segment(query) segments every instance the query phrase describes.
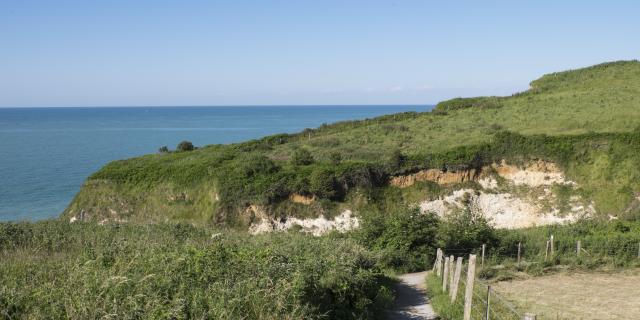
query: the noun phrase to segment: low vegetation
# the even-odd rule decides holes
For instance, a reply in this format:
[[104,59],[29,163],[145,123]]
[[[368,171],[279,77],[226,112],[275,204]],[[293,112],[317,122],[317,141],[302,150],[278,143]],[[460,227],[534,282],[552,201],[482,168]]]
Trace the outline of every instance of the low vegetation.
[[[513,310],[520,314],[533,311],[545,319],[601,319],[603,314],[598,311],[586,312],[594,307],[579,302],[611,298],[607,295],[602,295],[595,288],[607,282],[619,283],[621,278],[631,281],[637,278],[637,269],[640,265],[640,221],[599,222],[592,220],[585,220],[573,224],[538,227],[518,230],[495,230],[495,243],[487,245],[484,269],[479,262],[481,251],[478,246],[464,247],[443,246],[445,254],[464,257],[466,263],[468,253],[478,255],[476,266],[476,280],[472,319],[483,319],[488,284],[503,298],[492,298],[491,317],[501,319],[520,319]],[[451,304],[448,293],[442,291],[442,279],[432,274],[427,281],[434,308],[443,319],[458,319],[462,317],[463,305],[462,294],[455,304]],[[617,313],[620,318],[628,318],[635,302],[631,302],[630,307]],[[554,250],[547,249],[547,241],[554,235]],[[521,246],[521,261],[517,260],[519,242]],[[576,251],[578,240],[581,244],[580,254]],[[458,291],[464,290],[464,282]],[[626,288],[627,295],[632,288]],[[583,295],[589,291],[589,298]],[[467,275],[463,272],[463,281]],[[615,286],[621,289],[625,286]]]
[[376,256],[352,240],[340,237],[315,237],[292,234],[277,234],[266,236],[253,236],[179,224],[137,226],[121,225],[71,224],[54,220],[35,223],[0,223],[0,319],[59,319],[63,318],[82,319],[108,318],[127,319],[153,318],[174,319],[374,319],[392,299],[389,278],[380,271]]

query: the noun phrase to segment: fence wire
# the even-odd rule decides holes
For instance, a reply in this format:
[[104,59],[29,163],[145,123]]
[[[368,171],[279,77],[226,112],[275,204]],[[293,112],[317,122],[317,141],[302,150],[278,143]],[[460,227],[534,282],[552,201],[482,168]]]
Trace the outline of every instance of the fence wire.
[[[577,243],[572,244],[567,241],[559,241],[555,238],[553,244],[549,243],[542,245],[526,245],[522,243],[508,250],[501,248],[497,250],[489,247],[484,247],[484,257],[482,257],[483,247],[469,248],[448,248],[442,249],[442,259],[452,256],[457,257],[464,257],[468,264],[469,254],[476,254],[476,262],[477,270],[487,269],[497,262],[504,262],[509,259],[522,263],[551,262],[559,258],[565,258],[623,256],[627,258],[635,258],[640,259],[640,243],[629,241],[624,242],[616,241],[602,243],[588,241],[586,242],[580,241],[580,247]],[[523,315],[514,304],[491,288],[491,284],[475,277],[474,281],[473,298],[471,310],[472,320],[488,320],[492,319],[501,320],[522,319]],[[464,301],[464,289],[467,285],[466,276],[469,267],[463,264],[460,276],[456,300],[456,304]],[[436,270],[436,262],[432,268]],[[450,268],[455,272],[455,266]],[[454,259],[451,263],[456,263]]]

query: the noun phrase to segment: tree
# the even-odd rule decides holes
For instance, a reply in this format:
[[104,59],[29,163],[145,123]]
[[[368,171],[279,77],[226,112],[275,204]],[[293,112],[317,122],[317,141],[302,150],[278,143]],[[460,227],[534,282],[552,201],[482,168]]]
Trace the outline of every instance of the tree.
[[179,151],[190,151],[194,150],[194,145],[189,141],[185,141],[187,140],[180,142],[177,146],[176,150]]
[[170,152],[167,146],[163,146],[159,148],[158,151],[160,153],[168,153]]
[[305,149],[298,149],[293,152],[293,153],[291,157],[291,162],[295,165],[308,165],[314,162],[314,158],[313,157],[309,151]]

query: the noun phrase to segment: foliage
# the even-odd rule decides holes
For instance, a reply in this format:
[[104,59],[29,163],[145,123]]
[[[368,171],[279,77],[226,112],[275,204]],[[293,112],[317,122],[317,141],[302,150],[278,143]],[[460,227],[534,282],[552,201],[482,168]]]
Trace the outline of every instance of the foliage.
[[277,234],[265,236],[250,236],[185,225],[103,225],[47,221],[35,223],[0,223],[0,318],[113,318],[124,319],[157,318],[185,319],[190,318],[233,319],[374,319],[391,300],[389,281],[378,269],[375,256],[348,239],[333,237],[317,238],[292,234]]
[[448,215],[444,220],[439,231],[439,242],[442,247],[447,248],[455,248],[459,253],[470,252],[472,248],[476,248],[480,247],[484,244],[491,246],[497,243],[498,239],[495,234],[495,230],[484,217],[472,212],[468,206],[462,210]]
[[318,169],[313,171],[309,177],[309,191],[314,194],[321,198],[325,198],[329,199],[335,197],[337,194],[337,188],[335,179],[331,172],[326,170]]
[[433,259],[433,253],[436,249],[439,223],[439,219],[433,214],[421,214],[417,208],[402,208],[392,213],[371,213],[365,216],[361,227],[356,236],[360,243],[375,251],[380,252],[385,266],[393,269],[407,271],[424,270]]
[[476,97],[474,98],[456,98],[449,100],[443,101],[437,104],[434,110],[438,112],[444,112],[462,109],[471,108],[482,108],[486,109],[493,108],[501,108],[500,97]]
[[194,145],[189,141],[182,141],[177,145],[176,150],[179,151],[193,151],[194,149]]
[[331,152],[329,156],[329,159],[331,163],[335,165],[340,164],[341,160],[342,162],[342,157],[341,153],[337,152]]
[[291,156],[291,158],[292,164],[301,166],[305,165],[309,165],[313,163],[314,160],[312,154],[306,149],[296,149]]
[[167,146],[163,146],[159,148],[158,151],[160,153],[169,153],[170,151]]

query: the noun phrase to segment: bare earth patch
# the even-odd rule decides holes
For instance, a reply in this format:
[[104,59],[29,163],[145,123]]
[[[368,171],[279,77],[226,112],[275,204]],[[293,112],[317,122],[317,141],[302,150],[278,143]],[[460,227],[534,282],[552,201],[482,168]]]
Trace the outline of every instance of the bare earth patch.
[[515,303],[523,310],[537,314],[539,319],[570,319],[574,320],[607,319],[638,319],[640,315],[640,269],[611,273],[583,273],[559,274],[528,279],[496,283],[493,287],[496,291]]

